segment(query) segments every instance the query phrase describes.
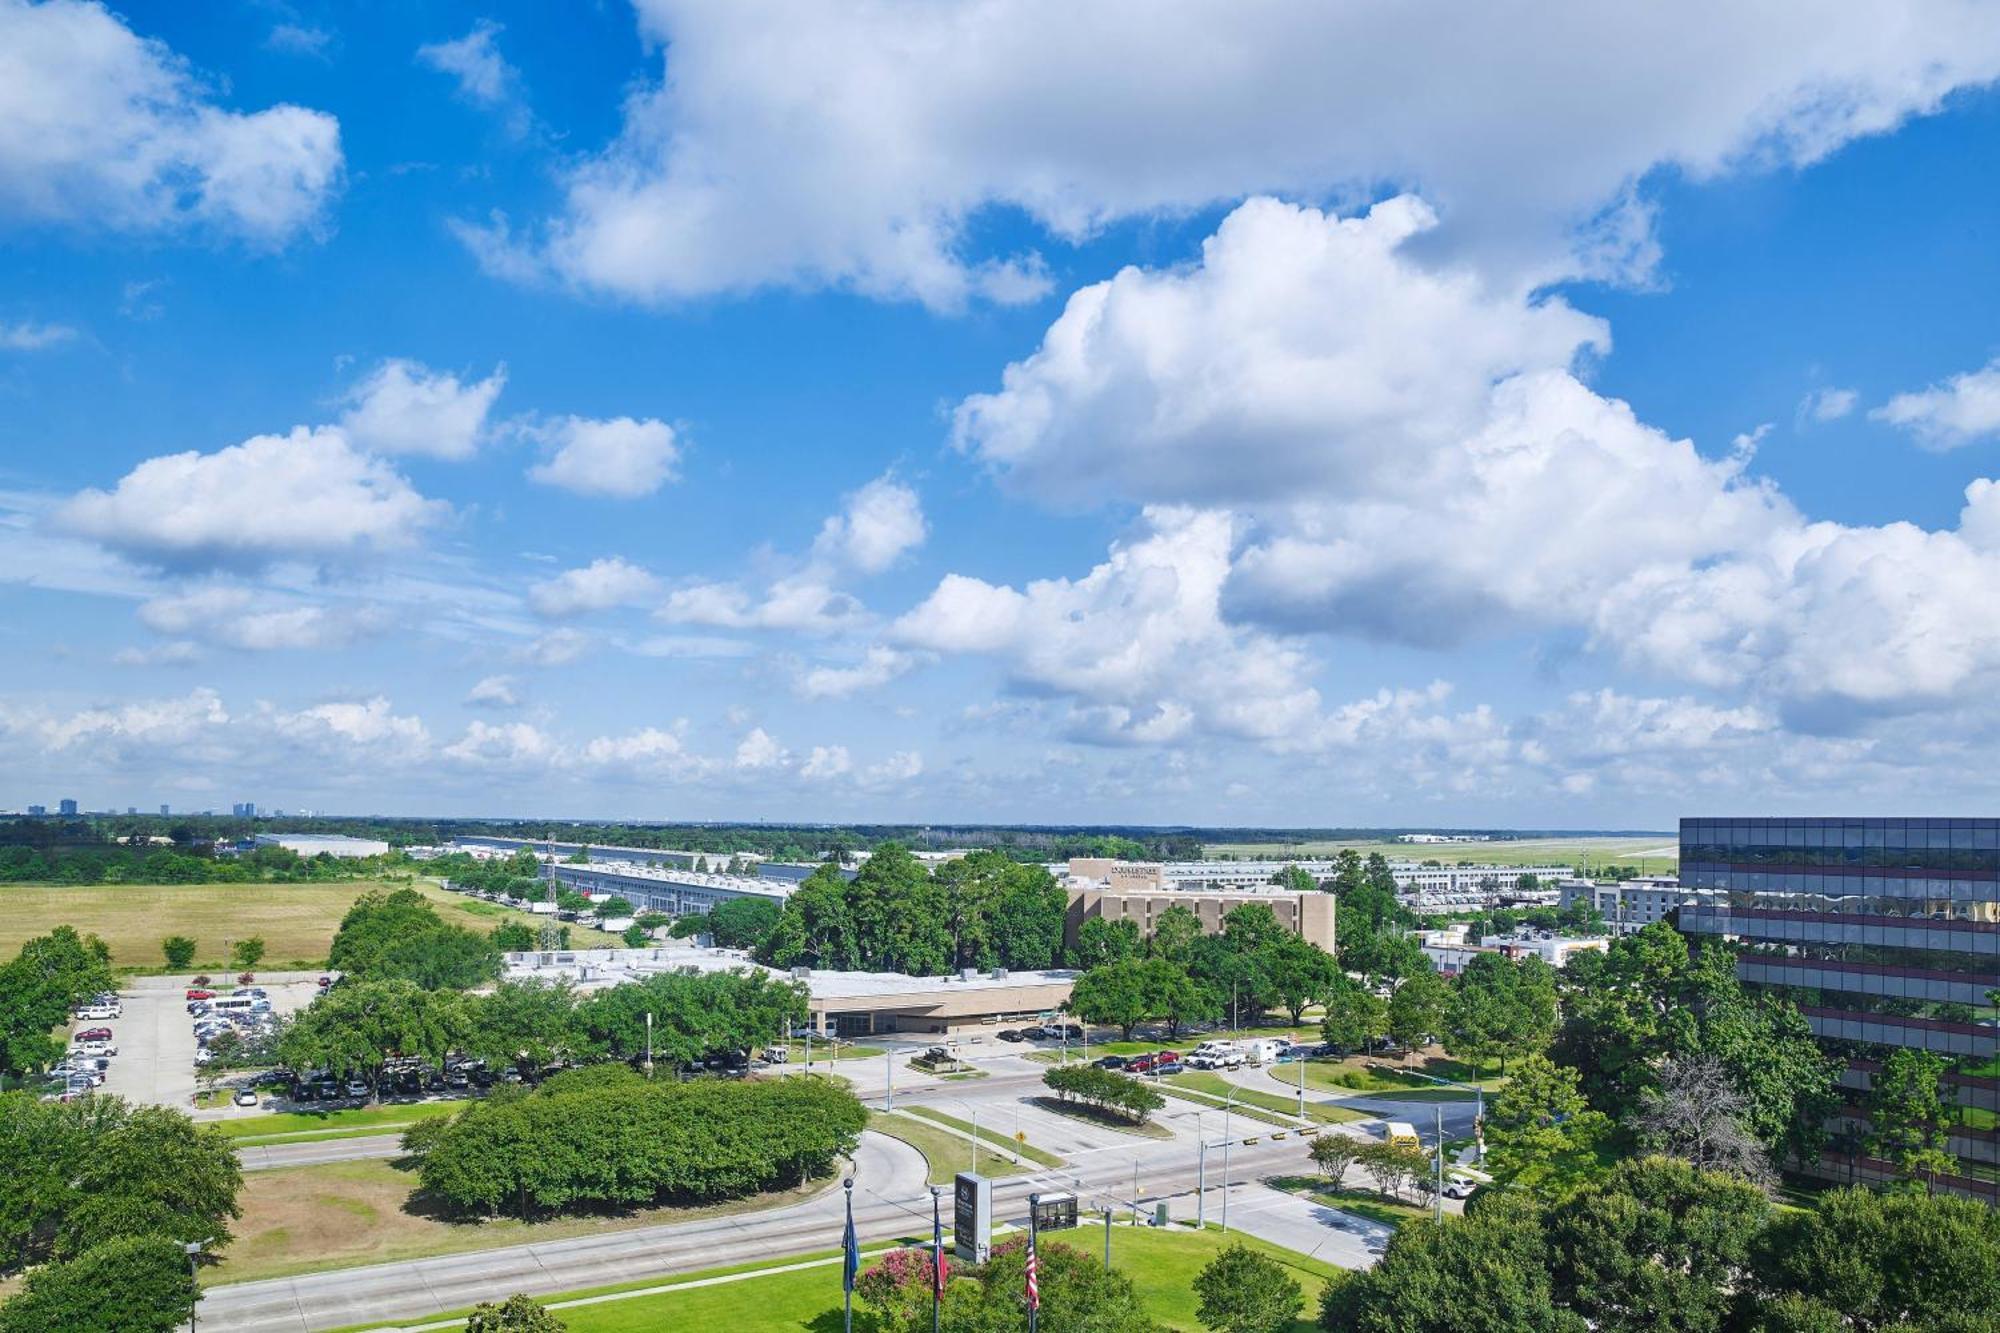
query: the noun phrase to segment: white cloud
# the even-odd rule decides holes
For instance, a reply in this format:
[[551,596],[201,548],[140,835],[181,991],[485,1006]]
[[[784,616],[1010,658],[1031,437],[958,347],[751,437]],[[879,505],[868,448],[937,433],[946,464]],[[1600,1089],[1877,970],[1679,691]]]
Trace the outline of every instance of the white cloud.
[[126,749],[185,744],[227,724],[231,718],[216,691],[202,686],[183,696],[139,700],[115,706],[87,708],[66,716],[11,717],[8,729],[27,732],[45,749],[61,751],[84,746],[96,747],[113,754]]
[[188,665],[200,660],[202,655],[198,644],[187,640],[174,640],[159,644],[142,647],[127,647],[117,651],[112,658],[114,665],[136,667],[169,666]]
[[254,566],[285,558],[338,559],[406,549],[447,510],[443,504],[426,500],[386,463],[355,451],[338,430],[297,427],[288,435],[263,435],[210,454],[189,452],[153,458],[136,466],[109,492],[93,489],[80,492],[55,513],[56,526],[144,563],[173,567]]
[[517,660],[539,667],[555,667],[569,664],[584,655],[594,643],[592,636],[576,629],[564,627],[544,633],[519,649],[514,654]]
[[660,581],[649,572],[620,558],[610,557],[596,560],[586,567],[568,570],[555,578],[531,585],[528,595],[530,605],[540,616],[559,617],[645,603],[657,597],[660,591]]
[[574,762],[586,769],[615,775],[651,780],[686,781],[712,774],[715,767],[712,761],[690,751],[676,732],[648,727],[624,736],[594,738],[581,747]]
[[864,785],[888,785],[912,780],[924,772],[923,756],[913,751],[898,751],[862,772],[861,779]]
[[386,627],[387,616],[375,607],[338,608],[259,597],[247,589],[229,586],[212,586],[185,593],[154,598],[141,605],[138,613],[142,624],[164,635],[193,636],[214,645],[249,651],[338,648]]
[[356,446],[378,453],[427,455],[447,459],[465,459],[475,452],[484,433],[489,412],[505,382],[504,366],[482,381],[462,382],[451,373],[433,371],[416,361],[394,358],[387,360],[349,393],[341,425]]
[[812,780],[829,780],[851,773],[853,765],[847,747],[835,745],[831,746],[814,746],[800,770],[801,777]]
[[520,72],[505,60],[499,49],[498,38],[503,29],[498,23],[482,19],[462,38],[420,46],[416,55],[419,61],[456,79],[458,95],[474,105],[504,111],[509,132],[517,135],[524,134],[532,122],[521,99]]
[[549,452],[544,461],[528,469],[529,479],[585,495],[630,499],[651,494],[676,478],[680,451],[674,428],[660,420],[623,417],[599,420],[570,416],[537,428],[534,432]]
[[288,713],[270,709],[267,719],[270,729],[285,740],[312,748],[367,752],[379,760],[419,761],[429,756],[432,746],[428,729],[419,717],[396,714],[388,698],[376,696],[366,700],[327,703]]
[[669,623],[699,624],[731,629],[791,630],[812,633],[831,633],[860,623],[865,611],[855,598],[807,575],[782,579],[770,585],[760,599],[736,583],[700,583],[672,591],[657,615]]
[[279,23],[267,34],[264,44],[267,49],[325,60],[334,35],[327,30],[297,23]]
[[826,518],[812,550],[816,559],[868,574],[878,573],[890,567],[904,553],[923,544],[929,531],[916,491],[884,475],[846,497],[843,512]]
[[220,107],[211,88],[163,43],[139,37],[103,5],[80,0],[0,0],[0,213],[35,222],[75,223],[121,231],[157,231],[193,224],[263,244],[281,244],[318,220],[339,182],[342,165],[338,122],[330,115],[285,104],[245,114]]
[[518,706],[520,702],[516,682],[513,677],[502,675],[484,677],[473,685],[466,696],[465,703],[471,707],[510,708]]
[[808,698],[844,698],[861,691],[879,688],[909,671],[914,664],[913,655],[878,645],[868,649],[863,660],[850,667],[821,665],[805,671],[799,678],[799,689]]
[[1848,388],[1824,387],[1809,393],[1799,404],[1797,415],[1799,421],[1822,424],[1842,419],[1851,414],[1857,405],[1859,395],[1856,390]]
[[443,749],[442,756],[455,763],[482,768],[544,767],[560,758],[560,747],[554,739],[533,725],[523,722],[495,724],[474,720],[457,740]]
[[1302,2],[1224,11],[1190,0],[1072,5],[983,0],[948,5],[850,0],[771,20],[760,6],[640,0],[640,28],[662,53],[667,77],[627,98],[622,135],[568,176],[566,205],[544,235],[517,240],[497,225],[479,241],[485,255],[518,273],[539,265],[578,287],[661,303],[773,285],[831,286],[953,310],[972,299],[1025,300],[1047,288],[1036,255],[979,256],[966,233],[985,209],[1019,207],[1065,241],[1125,217],[1185,213],[1266,191],[1310,198],[1366,196],[1385,184],[1425,190],[1454,221],[1444,244],[1476,249],[1531,282],[1565,272],[1633,273],[1651,259],[1650,207],[1635,185],[1659,165],[1702,179],[1748,164],[1810,162],[1856,136],[1881,131],[2000,71],[2000,38],[1980,0],[1852,5],[1829,0],[1755,6],[1703,0],[1667,12],[1570,0],[1523,10],[1471,2],[1422,7]]
[[43,350],[73,341],[78,337],[75,327],[51,322],[20,321],[12,323],[0,322],[0,350],[19,351]]
[[737,768],[754,770],[780,767],[788,762],[788,755],[779,743],[760,727],[753,729],[742,738],[735,752],[735,764]]
[[1912,432],[1924,447],[1942,451],[2000,436],[2000,357],[1978,370],[1958,374],[1925,390],[1896,395],[1887,404],[1871,412],[1870,417]]
[[756,650],[753,644],[743,640],[717,636],[689,635],[654,635],[627,645],[628,650],[640,656],[673,659],[703,659],[738,658],[752,655]]

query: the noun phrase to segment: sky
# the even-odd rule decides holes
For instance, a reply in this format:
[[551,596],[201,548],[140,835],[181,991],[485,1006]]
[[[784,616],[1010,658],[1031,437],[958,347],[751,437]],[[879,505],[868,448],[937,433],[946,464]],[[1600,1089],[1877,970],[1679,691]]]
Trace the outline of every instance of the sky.
[[572,5],[0,2],[0,810],[40,804],[662,819],[1659,828],[1701,811],[1992,813],[2000,703],[2000,10],[1982,0],[1692,0],[1674,7],[1329,0],[1222,7],[1175,0],[634,0]]

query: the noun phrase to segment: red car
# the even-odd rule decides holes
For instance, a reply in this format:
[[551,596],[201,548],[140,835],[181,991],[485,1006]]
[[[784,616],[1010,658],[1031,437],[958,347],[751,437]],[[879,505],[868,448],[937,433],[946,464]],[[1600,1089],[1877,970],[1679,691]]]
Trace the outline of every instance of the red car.
[[1154,1055],[1153,1060],[1156,1068],[1181,1065],[1182,1057],[1178,1051],[1170,1050],[1163,1050]]
[[1181,1062],[1180,1053],[1173,1051],[1162,1051],[1154,1053],[1141,1055],[1133,1059],[1125,1065],[1124,1070],[1128,1073],[1140,1073],[1168,1071],[1178,1067]]
[[190,988],[185,991],[185,998],[190,1001],[214,999],[215,992],[209,989],[199,988]]
[[97,1040],[110,1041],[113,1037],[112,1029],[100,1027],[78,1031],[75,1035],[75,1040],[82,1041],[92,1041]]

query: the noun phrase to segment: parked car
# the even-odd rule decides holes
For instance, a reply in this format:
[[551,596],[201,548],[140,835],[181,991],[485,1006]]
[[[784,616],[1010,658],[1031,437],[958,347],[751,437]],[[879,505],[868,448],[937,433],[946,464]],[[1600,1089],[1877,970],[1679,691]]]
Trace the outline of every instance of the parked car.
[[345,1086],[346,1095],[351,1098],[366,1099],[369,1094],[368,1084],[360,1080],[349,1080]]
[[244,986],[233,989],[232,995],[239,996],[249,996],[260,999],[269,997],[266,988],[255,986]]
[[76,1040],[101,1040],[108,1041],[113,1039],[113,1030],[107,1027],[98,1027],[78,1031],[75,1035]]
[[117,1003],[100,1003],[83,1006],[76,1011],[76,1017],[83,1020],[99,1020],[114,1019],[122,1016],[122,1005]]
[[184,998],[188,1001],[205,1001],[214,998],[215,992],[209,989],[200,987],[191,987],[186,989]]
[[1172,1050],[1161,1050],[1153,1055],[1153,1066],[1156,1071],[1165,1068],[1178,1068],[1183,1062],[1179,1052]]
[[1445,1197],[1457,1200],[1468,1199],[1480,1186],[1481,1181],[1462,1173],[1453,1173],[1447,1176],[1443,1192]]
[[1078,1024],[1056,1024],[1047,1029],[1051,1037],[1066,1038],[1071,1041],[1081,1041],[1085,1035],[1083,1027]]
[[1002,1029],[995,1034],[999,1040],[1010,1042],[1019,1042],[1025,1039],[1022,1031],[1017,1029]]
[[317,987],[322,990],[330,988],[333,982],[333,978],[329,975],[320,975],[317,979]]
[[765,1048],[763,1057],[767,1063],[789,1063],[789,1048],[782,1045],[776,1045]]
[[117,1054],[117,1047],[110,1040],[99,1039],[95,1040],[81,1041],[73,1043],[70,1049],[71,1053],[92,1056],[112,1056]]
[[1130,1059],[1124,1067],[1126,1073],[1136,1074],[1152,1072],[1158,1063],[1156,1055],[1151,1054],[1142,1054]]
[[1040,1025],[1034,1025],[1020,1030],[1020,1037],[1025,1040],[1036,1041],[1047,1039],[1056,1035],[1053,1031]]
[[237,1089],[232,1099],[235,1106],[242,1107],[255,1107],[260,1103],[257,1094],[251,1089],[247,1087]]
[[1115,1071],[1127,1069],[1129,1062],[1126,1057],[1114,1054],[1102,1057],[1094,1062],[1097,1067]]

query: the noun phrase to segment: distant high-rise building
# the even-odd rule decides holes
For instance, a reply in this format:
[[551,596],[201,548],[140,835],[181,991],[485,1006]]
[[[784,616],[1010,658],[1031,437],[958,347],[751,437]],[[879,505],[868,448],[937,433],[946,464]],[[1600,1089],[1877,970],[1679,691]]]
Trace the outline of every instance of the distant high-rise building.
[[73,798],[63,798],[59,801],[58,810],[61,816],[74,816],[78,814],[78,802]]
[[47,807],[44,805],[29,805],[27,808],[28,815],[32,817],[45,817],[47,813]]
[[162,803],[159,807],[159,815],[162,817],[168,817],[170,814],[170,805],[166,803]]
[[237,817],[246,818],[255,818],[257,813],[257,808],[254,802],[245,802],[232,805],[232,814]]
[[128,806],[125,813],[129,816],[135,816],[137,813],[137,806]]

